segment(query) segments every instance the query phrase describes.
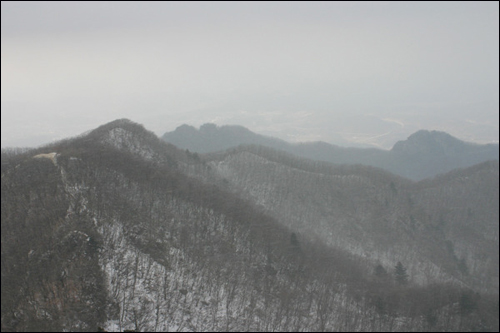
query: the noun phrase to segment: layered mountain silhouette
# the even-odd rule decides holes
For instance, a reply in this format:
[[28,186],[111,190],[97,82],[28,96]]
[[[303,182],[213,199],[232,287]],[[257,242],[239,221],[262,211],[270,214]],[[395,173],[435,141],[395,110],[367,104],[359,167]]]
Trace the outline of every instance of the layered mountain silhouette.
[[175,145],[180,148],[199,153],[220,151],[243,144],[251,144],[262,145],[272,148],[285,151],[306,158],[338,164],[361,164],[379,167],[401,176],[414,180],[420,180],[431,177],[459,168],[467,167],[486,161],[499,159],[499,144],[490,144],[482,145],[464,142],[444,132],[422,130],[413,134],[406,140],[397,142],[390,151],[372,148],[347,148],[329,144],[324,142],[296,143],[291,143],[278,139],[257,134],[241,126],[217,126],[213,124],[204,124],[198,130],[192,126],[182,125],[175,130],[164,134],[162,139]]
[[221,152],[206,154],[190,152],[163,141],[142,126],[123,118],[82,135],[28,151],[2,150],[1,255],[2,331],[13,331],[317,331],[485,330],[498,331],[498,161],[485,162],[416,183],[375,167],[359,165],[338,165],[310,160],[264,146],[241,146]]

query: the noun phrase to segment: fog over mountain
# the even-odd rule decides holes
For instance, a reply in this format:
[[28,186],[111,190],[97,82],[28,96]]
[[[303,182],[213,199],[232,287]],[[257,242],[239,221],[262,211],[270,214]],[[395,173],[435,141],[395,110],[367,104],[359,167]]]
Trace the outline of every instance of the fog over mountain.
[[[1,158],[2,331],[318,331],[498,331],[499,247],[499,161],[489,161],[416,182],[372,166],[337,164],[312,160],[261,145],[241,146],[214,153],[200,154],[166,143],[141,125],[121,118],[82,135],[35,149],[3,149]],[[399,149],[420,154],[423,150],[403,144]],[[438,134],[447,143],[448,135]]]
[[153,1],[1,1],[1,332],[85,331],[188,332],[294,332],[499,331],[499,90],[499,1],[322,1],[227,2]]
[[461,167],[467,167],[485,161],[499,159],[499,144],[490,144],[482,145],[470,143],[459,140],[444,132],[421,130],[409,136],[406,140],[397,142],[390,151],[372,148],[351,148],[341,147],[323,142],[291,143],[275,138],[256,134],[241,126],[218,126],[208,123],[201,126],[198,130],[190,125],[182,125],[174,131],[165,133],[161,138],[177,146],[194,152],[203,153],[220,151],[243,144],[252,144],[263,145],[311,159],[339,164],[360,164],[380,167],[401,176],[416,180],[420,180]]
[[495,1],[397,2],[372,1],[344,2],[187,2],[125,2],[53,2],[49,1],[29,2],[1,1],[1,147],[38,146],[76,135],[118,118],[124,117],[136,120],[158,135],[187,123],[196,126],[211,122],[221,125],[240,124],[254,131],[293,142],[322,141],[342,146],[359,146],[389,149],[397,142],[422,129],[443,131],[468,142],[483,143],[499,143],[499,3]]

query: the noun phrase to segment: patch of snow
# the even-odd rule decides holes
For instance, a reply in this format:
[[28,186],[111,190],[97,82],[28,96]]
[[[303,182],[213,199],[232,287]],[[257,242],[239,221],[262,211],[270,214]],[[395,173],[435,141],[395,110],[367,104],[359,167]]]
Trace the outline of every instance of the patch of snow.
[[50,159],[55,166],[57,166],[57,153],[55,152],[51,152],[53,153],[39,154],[32,157],[35,158],[45,158]]

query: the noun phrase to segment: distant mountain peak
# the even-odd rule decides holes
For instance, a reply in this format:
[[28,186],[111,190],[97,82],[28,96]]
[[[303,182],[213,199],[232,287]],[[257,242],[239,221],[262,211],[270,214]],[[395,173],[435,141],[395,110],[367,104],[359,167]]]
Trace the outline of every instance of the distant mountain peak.
[[449,140],[460,141],[460,140],[443,131],[431,130],[420,130],[408,136],[408,140],[428,139],[439,140]]
[[276,145],[288,145],[285,141],[257,134],[242,126],[238,125],[228,125],[218,126],[213,123],[205,123],[198,128],[184,124],[176,128],[174,131],[165,133],[162,137],[164,141],[171,143],[182,149],[188,149],[195,152],[204,153],[223,150],[243,144]]
[[391,150],[396,153],[417,154],[450,154],[459,153],[471,145],[454,137],[447,133],[439,131],[420,130],[409,136],[407,140],[397,142]]
[[180,126],[174,131],[165,133],[161,139],[183,149],[187,149],[192,152],[205,153],[221,151],[241,145],[261,145],[288,152],[306,158],[338,164],[358,164],[369,165],[382,168],[398,175],[415,180],[419,180],[452,170],[459,167],[466,167],[489,160],[498,160],[498,145],[478,145],[462,141],[444,132],[432,130],[421,130],[411,135],[405,140],[397,142],[390,151],[375,149],[341,147],[322,142],[289,143],[279,139],[257,134],[242,126],[234,125],[218,126],[212,123],[203,124],[198,130],[194,126],[184,125]]
[[197,131],[197,129],[193,126],[185,124],[178,126],[175,130],[175,132],[188,133],[192,133]]

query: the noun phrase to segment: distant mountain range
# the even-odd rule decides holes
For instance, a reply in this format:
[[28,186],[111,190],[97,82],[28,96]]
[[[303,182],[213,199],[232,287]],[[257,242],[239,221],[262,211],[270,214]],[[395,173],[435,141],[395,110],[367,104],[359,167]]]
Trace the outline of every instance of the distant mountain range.
[[357,164],[368,165],[382,168],[400,176],[415,180],[420,180],[450,171],[456,168],[462,168],[486,161],[499,159],[499,144],[488,144],[482,145],[464,142],[444,132],[422,130],[413,134],[406,140],[397,142],[390,151],[372,148],[346,148],[322,142],[290,143],[279,139],[261,135],[254,133],[242,126],[217,126],[213,124],[206,124],[201,126],[199,130],[191,126],[183,125],[174,130],[163,135],[162,139],[175,145],[180,148],[199,153],[204,153],[220,151],[240,145],[260,145],[288,152],[306,158],[338,164]]
[[[499,161],[489,161],[416,182],[376,167],[361,165],[337,165],[305,158],[261,145],[243,145],[213,153],[199,154],[165,142],[139,124],[121,118],[82,135],[34,149],[14,150],[1,149],[1,331],[371,331],[498,331],[499,247]],[[440,134],[429,133],[447,151],[467,149]],[[423,145],[410,144],[392,149],[421,155]],[[430,144],[424,153],[438,154]],[[210,124],[202,130],[216,132]]]

